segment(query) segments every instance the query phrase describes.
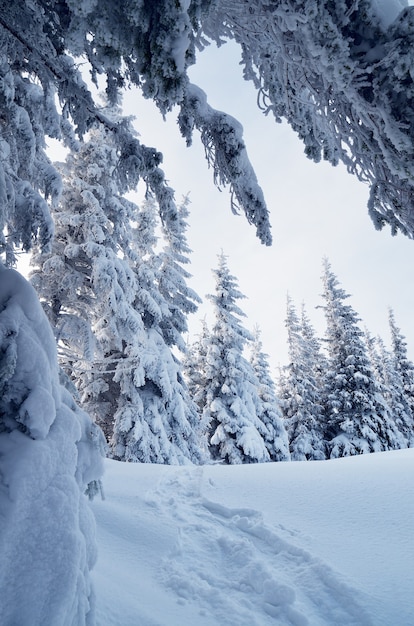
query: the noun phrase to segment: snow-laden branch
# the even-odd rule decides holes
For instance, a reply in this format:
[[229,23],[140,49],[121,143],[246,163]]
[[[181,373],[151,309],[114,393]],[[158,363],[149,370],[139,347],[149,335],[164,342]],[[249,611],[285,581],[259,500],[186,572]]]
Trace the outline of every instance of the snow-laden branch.
[[209,165],[213,167],[215,184],[219,187],[229,185],[232,193],[232,210],[237,213],[239,207],[243,209],[249,222],[255,225],[257,234],[261,241],[267,245],[271,244],[269,217],[262,190],[258,184],[256,176],[247,155],[245,144],[243,140],[243,129],[240,123],[228,114],[214,109],[208,104],[206,94],[199,88],[193,84],[189,84],[182,104],[178,120],[180,129],[188,144],[191,144],[193,129],[197,128],[200,133]]
[[266,112],[272,112],[276,120],[286,119],[304,143],[306,155],[317,163],[322,158],[335,165],[341,160],[350,172],[370,185],[369,211],[377,229],[389,222],[393,233],[400,230],[410,237],[414,237],[414,172],[412,165],[414,154],[414,77],[413,73],[414,7],[407,7],[398,14],[403,3],[394,3],[393,15],[379,11],[378,3],[372,3],[368,0],[327,2],[285,0],[275,3],[268,0],[217,0],[203,24],[203,36],[221,43],[226,39],[233,39],[241,45],[245,79],[253,81],[259,93],[259,102]]

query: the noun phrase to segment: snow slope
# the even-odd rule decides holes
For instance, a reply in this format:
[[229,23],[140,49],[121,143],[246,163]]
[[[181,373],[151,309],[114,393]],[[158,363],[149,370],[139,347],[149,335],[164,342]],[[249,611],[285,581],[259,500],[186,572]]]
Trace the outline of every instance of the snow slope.
[[97,597],[97,621],[100,626],[277,626],[333,625],[412,626],[414,621],[414,499],[412,482],[414,459],[414,448],[328,461],[228,466],[178,467],[107,462],[105,480],[106,500],[93,502],[98,528],[99,559],[94,574]]

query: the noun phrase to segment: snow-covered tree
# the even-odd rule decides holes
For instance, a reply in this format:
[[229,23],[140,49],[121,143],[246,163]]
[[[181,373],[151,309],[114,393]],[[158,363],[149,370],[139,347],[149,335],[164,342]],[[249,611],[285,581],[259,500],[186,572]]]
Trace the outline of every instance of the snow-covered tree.
[[176,346],[183,352],[187,351],[183,337],[188,331],[187,317],[191,313],[195,313],[201,300],[197,293],[188,286],[187,281],[192,276],[184,267],[190,263],[189,256],[191,252],[187,243],[186,236],[189,198],[185,198],[177,209],[177,216],[175,220],[163,225],[164,236],[167,242],[160,256],[160,265],[158,283],[159,291],[166,301],[170,314],[162,319],[160,324],[166,343],[170,346]]
[[374,372],[381,388],[382,394],[389,408],[390,415],[401,435],[400,447],[406,447],[412,444],[413,434],[413,423],[410,408],[403,387],[401,377],[398,371],[395,367],[394,360],[391,352],[386,349],[384,342],[381,337],[373,337],[365,330],[366,344],[367,342],[368,352]]
[[304,312],[305,332],[292,301],[288,295],[286,324],[288,339],[289,364],[283,368],[283,373],[279,383],[281,395],[281,407],[288,434],[290,451],[292,460],[321,460],[326,458],[324,417],[321,402],[322,396],[318,378],[317,342],[308,319]]
[[[124,86],[133,85],[141,89],[145,97],[153,99],[163,114],[188,99],[189,83],[186,70],[195,60],[195,43],[200,24],[210,4],[209,0],[194,0],[183,2],[130,3],[124,0],[116,7],[109,1],[100,2],[99,11],[95,3],[51,3],[45,0],[25,0],[17,5],[11,0],[6,0],[0,7],[0,81],[1,157],[0,176],[2,192],[0,223],[2,249],[8,262],[13,262],[14,246],[22,245],[28,250],[36,239],[44,247],[52,238],[53,228],[47,200],[57,201],[60,191],[59,175],[46,156],[45,137],[53,137],[74,150],[87,131],[97,124],[102,124],[113,133],[118,155],[118,176],[124,191],[135,186],[137,178],[142,178],[157,198],[163,221],[174,219],[175,211],[172,192],[160,167],[162,156],[157,150],[143,146],[122,121],[114,121],[104,112],[84,80],[80,70],[89,71],[94,82],[101,75],[106,81],[106,93],[110,103],[115,105]],[[211,133],[205,124],[203,136],[206,146],[213,135],[220,157],[218,168],[224,170],[221,178],[230,184],[249,220],[256,223],[262,240],[270,243],[267,212],[262,195],[247,160],[245,148],[236,121],[226,120],[226,129],[218,133],[213,118],[218,115],[211,109]],[[251,179],[240,177],[236,162],[242,163],[245,171],[251,170]],[[188,124],[184,135],[190,141]]]
[[262,410],[260,417],[266,426],[268,432],[265,436],[265,442],[271,461],[285,461],[290,460],[289,444],[287,434],[280,407],[280,403],[276,395],[275,385],[271,376],[268,360],[268,355],[263,352],[263,347],[260,330],[256,328],[254,333],[254,337],[251,350],[250,362],[252,366],[258,382],[258,394],[262,404]]
[[401,400],[404,404],[406,416],[401,427],[411,448],[414,444],[414,365],[408,357],[407,346],[405,339],[396,323],[394,312],[390,308],[389,315],[389,324],[391,336],[391,365],[393,374],[394,384],[403,393]]
[[205,405],[205,367],[210,333],[205,317],[201,322],[202,327],[200,332],[194,341],[187,346],[186,353],[183,361],[184,365],[185,376],[188,383],[188,388],[191,396],[196,402],[199,408],[201,414]]
[[359,318],[353,308],[345,302],[349,295],[341,288],[338,280],[332,271],[329,262],[324,259],[323,288],[324,310],[326,321],[326,333],[325,337],[329,358],[325,381],[326,434],[328,450],[328,456],[332,458],[391,449],[401,447],[401,436],[395,425],[374,374],[363,338],[363,331],[358,327]]
[[264,243],[271,243],[266,206],[248,159],[239,124],[231,117],[209,107],[204,93],[190,82],[186,71],[196,60],[195,49],[231,38],[240,46],[245,79],[254,81],[263,110],[272,112],[278,122],[284,117],[304,142],[306,154],[314,160],[343,161],[349,170],[371,185],[370,210],[377,227],[388,221],[393,229],[413,234],[413,176],[410,165],[413,157],[412,103],[414,90],[411,73],[414,8],[400,0],[391,4],[371,0],[327,2],[299,1],[271,3],[267,0],[199,0],[132,3],[122,0],[116,7],[108,0],[98,3],[51,3],[45,0],[3,1],[0,11],[1,68],[0,72],[1,134],[1,167],[2,193],[1,212],[2,246],[11,262],[15,244],[30,248],[34,238],[45,246],[52,236],[53,226],[45,199],[59,196],[59,178],[45,155],[45,136],[53,137],[74,148],[78,138],[98,122],[115,132],[121,175],[126,187],[138,176],[145,180],[155,195],[165,220],[174,212],[171,191],[160,168],[161,154],[144,146],[120,123],[111,121],[100,108],[80,72],[89,70],[94,82],[101,76],[106,82],[106,92],[110,102],[115,104],[124,86],[136,86],[165,113],[178,104],[180,130],[189,144],[194,128],[199,131],[218,184],[230,184],[234,204],[242,207]]
[[271,459],[264,443],[268,435],[267,428],[261,418],[262,412],[262,404],[257,390],[258,382],[251,365],[243,355],[243,350],[247,342],[251,341],[252,336],[242,325],[240,319],[244,314],[237,304],[238,300],[245,296],[238,290],[237,279],[230,274],[223,252],[219,257],[218,269],[212,271],[216,278],[215,294],[207,296],[213,302],[215,321],[209,336],[204,374],[205,386],[205,403],[203,418],[208,425],[210,451],[214,460],[221,460],[228,464],[263,462]]
[[136,247],[137,257],[134,267],[138,288],[132,305],[144,324],[142,338],[126,350],[129,359],[133,352],[136,365],[132,372],[128,360],[117,363],[114,380],[119,382],[122,398],[115,416],[114,432],[111,442],[113,458],[127,461],[178,464],[204,461],[204,451],[200,445],[201,425],[196,405],[190,396],[183,375],[183,366],[175,356],[166,340],[166,329],[175,331],[168,334],[169,343],[178,344],[178,319],[184,323],[184,318],[179,318],[176,298],[168,303],[159,289],[160,258],[154,252],[154,231],[156,215],[155,201],[148,200],[137,217],[137,236]]
[[[170,463],[185,462],[200,459],[195,430],[198,426],[197,412],[187,393],[180,366],[166,342],[161,326],[168,328],[169,321],[178,317],[178,302],[168,303],[160,290],[160,260],[155,252],[156,242],[157,207],[154,200],[148,199],[141,210],[121,195],[117,176],[113,175],[118,163],[116,145],[110,132],[103,126],[90,132],[90,138],[75,155],[69,155],[64,172],[64,191],[56,213],[56,234],[50,253],[37,255],[39,268],[31,277],[45,301],[45,307],[56,330],[57,337],[64,346],[62,365],[75,382],[83,405],[103,428],[108,440],[112,438],[114,454],[120,459]],[[178,342],[178,327],[174,336],[169,338],[171,344]],[[181,287],[184,292],[185,282],[183,277]]]
[[66,163],[62,168],[64,187],[61,200],[53,211],[56,232],[49,253],[39,252],[33,259],[34,270],[31,279],[42,299],[44,307],[61,347],[61,366],[76,383],[83,406],[103,428],[107,437],[112,434],[113,420],[119,394],[113,379],[117,361],[122,355],[126,346],[138,341],[139,331],[143,332],[142,320],[132,306],[138,286],[136,277],[129,264],[128,255],[133,254],[133,240],[132,223],[138,208],[120,195],[116,173],[118,155],[112,133],[102,126],[91,131],[89,141],[81,146],[76,154],[69,154]]
[[1,477],[0,490],[1,530],[0,535],[0,623],[5,624],[65,624],[76,626],[94,623],[94,600],[89,571],[96,561],[95,527],[85,494],[94,495],[102,472],[103,435],[78,406],[65,388],[60,384],[54,336],[33,288],[16,272],[0,266],[0,472]]

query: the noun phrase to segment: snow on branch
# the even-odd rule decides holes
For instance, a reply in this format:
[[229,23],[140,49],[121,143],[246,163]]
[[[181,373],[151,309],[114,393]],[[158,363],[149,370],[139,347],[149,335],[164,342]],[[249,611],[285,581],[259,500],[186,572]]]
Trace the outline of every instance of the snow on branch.
[[206,95],[202,90],[193,84],[189,84],[183,101],[178,119],[180,130],[188,145],[191,145],[193,128],[197,128],[200,132],[209,165],[213,168],[215,185],[219,186],[230,185],[232,196],[232,206],[233,212],[237,213],[239,206],[243,209],[249,222],[256,226],[257,235],[264,244],[270,245],[272,241],[270,231],[268,212],[261,189],[249,160],[243,139],[243,129],[240,123],[228,114],[216,110],[209,106]]
[[[267,0],[217,0],[203,24],[203,33],[199,36],[202,48],[207,37],[220,45],[226,39],[232,39],[241,45],[245,79],[253,81],[258,91],[260,107],[267,113],[271,112],[279,123],[284,117],[303,142],[306,155],[315,162],[325,159],[335,166],[341,160],[350,172],[370,185],[369,211],[377,229],[389,222],[393,233],[399,230],[410,237],[414,237],[414,172],[412,165],[414,154],[414,76],[413,72],[414,6],[402,8],[404,3],[382,3],[387,8],[369,0],[347,1],[282,0],[278,3]],[[388,10],[386,21],[381,13],[383,8]]]

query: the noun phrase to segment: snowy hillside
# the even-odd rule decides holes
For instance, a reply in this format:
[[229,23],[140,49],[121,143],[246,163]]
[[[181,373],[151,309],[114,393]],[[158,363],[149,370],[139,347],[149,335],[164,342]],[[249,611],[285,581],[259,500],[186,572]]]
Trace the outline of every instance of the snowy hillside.
[[105,501],[94,500],[93,507],[97,518],[99,558],[94,574],[97,597],[97,621],[99,626],[295,626],[343,625],[406,626],[414,625],[414,498],[412,485],[414,450],[409,449],[320,462],[271,463],[240,466],[173,467],[106,461]]

